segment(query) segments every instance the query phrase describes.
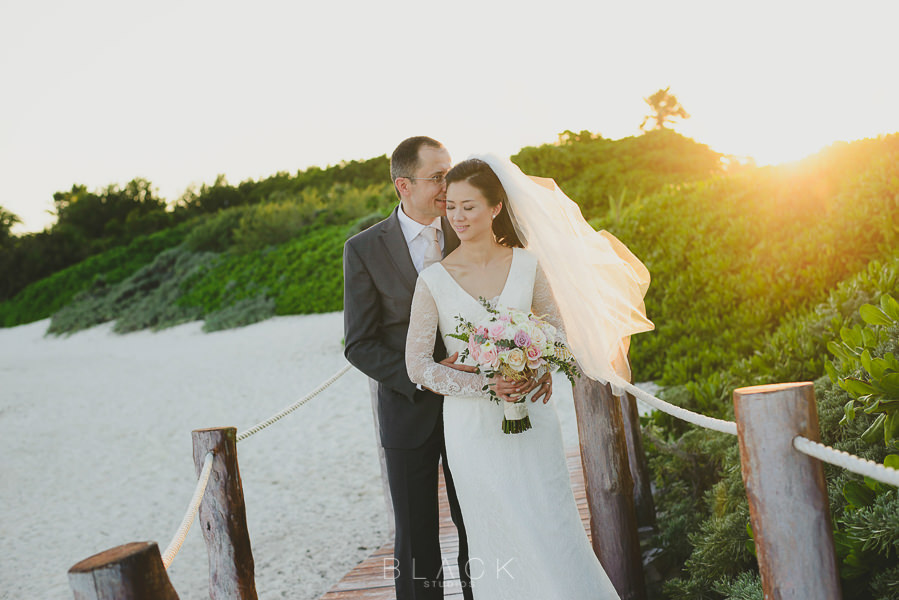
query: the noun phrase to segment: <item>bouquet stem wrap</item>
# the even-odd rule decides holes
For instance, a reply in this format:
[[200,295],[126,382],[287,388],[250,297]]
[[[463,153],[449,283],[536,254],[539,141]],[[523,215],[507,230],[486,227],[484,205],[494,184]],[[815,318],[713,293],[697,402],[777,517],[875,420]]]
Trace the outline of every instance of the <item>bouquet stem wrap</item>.
[[504,419],[503,417],[502,428],[503,432],[507,434],[521,433],[533,428],[529,416],[527,402],[537,391],[536,389],[530,392],[520,399],[515,402],[504,402],[503,407]]

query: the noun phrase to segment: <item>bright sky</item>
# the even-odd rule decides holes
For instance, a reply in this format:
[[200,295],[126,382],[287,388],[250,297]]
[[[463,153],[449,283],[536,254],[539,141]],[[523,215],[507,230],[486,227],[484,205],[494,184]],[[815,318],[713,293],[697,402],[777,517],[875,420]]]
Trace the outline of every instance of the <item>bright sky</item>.
[[836,140],[850,140],[899,131],[895,35],[899,1],[691,1],[551,0],[423,2],[300,1],[85,0],[0,1],[0,204],[25,220],[16,231],[35,231],[51,223],[52,193],[82,182],[92,190],[140,176],[149,179],[172,202],[192,183],[212,182],[220,172],[231,182],[385,154],[406,136],[424,134],[443,140],[457,161],[478,150],[512,154],[523,146],[553,142],[562,130],[591,130],[613,139],[636,134],[647,108],[642,99],[667,85],[693,117],[675,129],[722,152],[753,157],[761,164],[798,159]]

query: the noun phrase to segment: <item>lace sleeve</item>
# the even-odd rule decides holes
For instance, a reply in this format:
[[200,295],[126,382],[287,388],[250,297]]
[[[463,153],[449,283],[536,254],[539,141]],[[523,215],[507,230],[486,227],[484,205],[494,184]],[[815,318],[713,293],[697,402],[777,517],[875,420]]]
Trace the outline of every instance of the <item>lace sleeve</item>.
[[559,340],[563,342],[567,345],[567,337],[565,333],[563,320],[554,297],[547,278],[541,266],[538,263],[536,272],[533,296],[532,301],[532,312],[536,315],[544,318],[558,330]]
[[423,279],[419,278],[416,285],[411,309],[410,320],[406,344],[406,364],[408,373],[411,380],[442,395],[483,395],[482,387],[487,383],[485,375],[457,370],[433,361],[434,343],[438,325],[438,309],[429,289]]

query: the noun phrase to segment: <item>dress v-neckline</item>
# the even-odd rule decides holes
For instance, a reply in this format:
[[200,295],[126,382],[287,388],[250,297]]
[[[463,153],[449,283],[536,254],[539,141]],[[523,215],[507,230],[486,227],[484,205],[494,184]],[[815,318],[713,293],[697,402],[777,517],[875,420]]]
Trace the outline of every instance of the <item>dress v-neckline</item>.
[[[506,279],[502,288],[498,296],[495,297],[498,304],[499,304],[512,278],[512,274],[516,264],[516,260],[518,253],[517,248],[512,248],[513,253]],[[442,264],[443,263],[437,263],[450,280],[452,281],[456,288],[460,291],[467,297],[476,303],[480,306],[481,304],[479,299],[475,298],[466,290],[462,286]]]

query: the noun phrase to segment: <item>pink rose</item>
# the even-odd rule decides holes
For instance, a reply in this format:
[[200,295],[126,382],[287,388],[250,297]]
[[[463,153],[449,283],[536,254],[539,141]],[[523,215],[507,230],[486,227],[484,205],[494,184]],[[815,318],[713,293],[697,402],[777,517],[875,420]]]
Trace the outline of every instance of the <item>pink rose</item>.
[[497,352],[495,346],[493,347],[489,347],[481,352],[478,361],[479,364],[485,366],[489,366],[493,364],[497,357]]
[[497,340],[502,339],[503,334],[505,331],[505,326],[502,322],[491,324],[488,328],[489,334],[492,339]]
[[477,327],[476,334],[484,338],[488,338],[488,331],[486,327],[482,325],[481,325]]
[[526,351],[528,360],[531,361],[535,361],[541,357],[541,350],[535,346],[531,345],[532,346],[528,346]]
[[529,335],[523,330],[519,330],[514,337],[514,341],[517,346],[521,348],[528,348],[531,344],[531,339]]
[[507,314],[502,314],[498,317],[500,321],[507,322],[507,323],[511,321],[511,316]]
[[478,344],[472,335],[469,340],[468,347],[470,356],[475,362],[479,361],[480,348]]

